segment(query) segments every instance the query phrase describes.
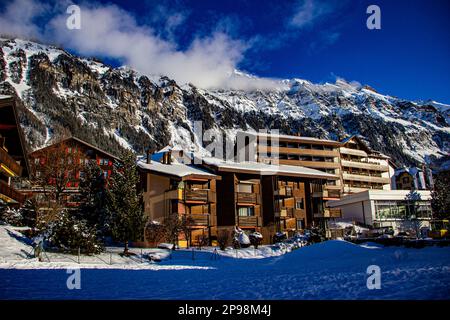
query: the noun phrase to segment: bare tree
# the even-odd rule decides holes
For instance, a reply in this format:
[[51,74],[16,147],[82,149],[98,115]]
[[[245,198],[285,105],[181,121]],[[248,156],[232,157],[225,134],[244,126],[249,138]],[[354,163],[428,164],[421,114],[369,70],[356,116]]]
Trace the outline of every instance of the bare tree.
[[153,246],[155,246],[165,237],[166,233],[165,226],[159,223],[157,223],[153,221],[151,221],[146,225],[145,230],[145,236],[146,240],[150,242]]
[[50,199],[60,203],[63,201],[62,195],[68,188],[70,183],[75,181],[77,173],[84,167],[84,155],[77,149],[70,146],[63,142],[42,150],[35,154],[31,163],[32,182],[34,187],[40,188],[46,196]]
[[228,245],[229,245],[230,239],[230,232],[227,230],[221,230],[218,232],[217,241],[221,250],[225,250]]
[[50,217],[61,209],[64,205],[66,200],[63,194],[70,188],[75,186],[71,185],[76,182],[80,171],[84,166],[84,154],[74,147],[64,142],[62,142],[34,153],[30,162],[31,176],[31,182],[33,189],[38,190],[42,200],[46,202],[46,211]]
[[192,227],[194,224],[194,220],[188,215],[183,215],[180,220],[180,229],[185,238],[187,242],[187,247],[189,247],[191,243],[192,239],[192,235],[191,230],[192,232]]
[[181,225],[180,220],[178,214],[169,214],[164,220],[165,234],[167,241],[175,246],[177,244],[179,235],[181,231]]

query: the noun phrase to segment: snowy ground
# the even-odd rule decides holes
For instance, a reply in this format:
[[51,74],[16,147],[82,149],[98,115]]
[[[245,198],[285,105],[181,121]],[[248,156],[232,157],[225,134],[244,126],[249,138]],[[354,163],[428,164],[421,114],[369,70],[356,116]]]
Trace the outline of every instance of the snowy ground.
[[[291,252],[272,246],[264,246],[260,250],[248,249],[238,251],[238,259],[235,250],[229,250],[219,256],[215,255],[211,247],[200,251],[180,250],[173,253],[170,259],[165,249],[153,250],[153,254],[159,254],[163,261],[158,263],[141,262],[139,255],[131,259],[114,256],[112,265],[108,263],[108,254],[88,258],[83,256],[79,265],[76,256],[70,256],[70,263],[67,256],[50,256],[50,261],[60,262],[40,262],[26,257],[30,247],[19,240],[25,240],[10,228],[0,226],[0,299],[215,299],[450,299],[450,248],[429,247],[422,249],[409,249],[398,247],[382,247],[371,244],[357,245],[342,241],[330,241],[301,248]],[[381,270],[381,290],[369,290],[366,285],[367,277],[366,270],[369,265],[378,265]],[[66,284],[68,276],[66,267],[81,267],[81,290],[68,290]],[[135,249],[136,253],[140,254],[140,249]]]

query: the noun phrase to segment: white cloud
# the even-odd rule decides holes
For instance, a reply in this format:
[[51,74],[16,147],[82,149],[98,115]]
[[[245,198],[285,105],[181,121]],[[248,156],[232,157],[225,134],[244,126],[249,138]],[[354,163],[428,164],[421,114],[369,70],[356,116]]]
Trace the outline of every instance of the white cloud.
[[320,18],[325,15],[332,11],[331,5],[319,1],[309,0],[299,0],[296,11],[290,21],[290,25],[299,29],[304,28],[313,24]]
[[49,6],[32,0],[16,0],[8,4],[0,15],[0,34],[7,35],[11,35],[19,37],[33,38],[37,38],[41,37],[40,28],[34,24],[34,19],[35,19],[43,15],[49,8]]
[[[38,3],[31,0],[16,0],[7,8],[8,19],[1,23],[10,23],[10,29],[1,29],[19,36],[39,36],[45,41],[55,42],[84,55],[104,57],[118,59],[124,64],[136,69],[144,74],[165,75],[181,83],[190,83],[203,88],[229,88],[249,90],[278,87],[279,83],[275,80],[250,77],[236,75],[234,71],[243,59],[248,46],[244,41],[232,38],[224,32],[216,31],[209,35],[195,38],[186,50],[179,50],[176,43],[167,39],[163,39],[155,30],[148,26],[138,24],[136,20],[131,14],[115,5],[86,4],[81,6],[81,30],[70,30],[66,28],[67,15],[64,8],[58,7],[58,14],[52,17],[45,28],[40,28],[32,20],[43,12]],[[166,21],[166,26],[172,31],[184,21],[184,16],[175,16]],[[25,2],[31,9],[25,14],[16,9]],[[21,32],[10,32],[17,30]]]

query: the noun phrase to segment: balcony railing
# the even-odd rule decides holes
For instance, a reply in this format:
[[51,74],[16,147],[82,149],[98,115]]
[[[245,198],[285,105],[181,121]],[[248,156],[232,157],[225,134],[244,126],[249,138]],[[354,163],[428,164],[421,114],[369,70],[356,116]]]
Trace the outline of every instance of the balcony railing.
[[191,226],[209,226],[210,224],[210,215],[208,214],[188,214],[184,216],[189,220]]
[[196,190],[185,189],[184,192],[184,200],[186,201],[199,202],[213,202],[213,194],[210,190],[206,189],[202,189]]
[[237,192],[236,195],[236,199],[238,203],[259,204],[258,194],[254,193]]
[[294,208],[281,208],[279,211],[275,212],[275,216],[277,217],[284,218],[293,218],[294,216]]
[[279,189],[274,191],[275,196],[281,196],[288,197],[292,197],[293,193],[293,191],[291,187],[280,187]]
[[6,151],[2,148],[0,148],[0,164],[3,164],[16,175],[19,176],[22,174],[22,168]]
[[341,194],[340,190],[323,190],[321,191],[317,191],[313,192],[312,196],[316,198],[340,198],[341,196]]
[[335,208],[327,208],[322,211],[324,212],[314,214],[314,217],[317,218],[341,218],[342,216],[341,209]]
[[261,217],[257,216],[237,216],[237,222],[238,226],[247,227],[257,227],[262,225],[261,221]]
[[26,196],[9,186],[6,182],[2,181],[0,181],[0,194],[2,194],[9,198],[10,198],[20,203],[24,203],[26,199]]

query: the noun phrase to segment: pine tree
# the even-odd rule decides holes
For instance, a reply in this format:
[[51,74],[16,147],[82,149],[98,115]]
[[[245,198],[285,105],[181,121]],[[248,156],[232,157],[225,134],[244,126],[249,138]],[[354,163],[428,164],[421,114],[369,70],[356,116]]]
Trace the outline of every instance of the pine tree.
[[80,219],[86,220],[88,225],[96,229],[98,236],[103,236],[108,233],[107,218],[107,186],[105,177],[102,169],[98,166],[96,162],[89,162],[85,167],[80,182],[80,205],[77,214]]
[[434,186],[433,190],[431,194],[432,198],[431,202],[434,218],[441,219],[448,219],[450,216],[450,198],[448,194],[450,187],[450,170],[445,170],[447,171],[442,171],[435,175]]
[[109,221],[113,238],[116,240],[124,243],[124,254],[128,254],[128,245],[129,241],[134,241],[142,239],[144,230],[145,221],[141,203],[141,199],[142,195],[138,192],[137,188],[139,181],[139,176],[136,167],[134,154],[128,151],[124,154],[122,163],[116,162],[109,182],[108,195],[108,199]]
[[22,220],[23,225],[27,226],[34,229],[36,227],[38,218],[37,213],[38,209],[38,205],[36,200],[33,196],[33,198],[27,199],[24,204],[20,209]]

